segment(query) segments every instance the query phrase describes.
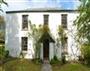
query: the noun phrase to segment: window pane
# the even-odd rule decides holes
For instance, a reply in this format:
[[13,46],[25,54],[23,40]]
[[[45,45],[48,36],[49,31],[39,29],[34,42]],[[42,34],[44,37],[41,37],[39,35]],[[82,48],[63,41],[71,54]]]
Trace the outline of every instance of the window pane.
[[22,50],[27,50],[28,44],[28,38],[26,37],[22,37]]
[[44,25],[48,25],[48,16],[50,15],[44,15]]
[[67,50],[68,44],[68,37],[66,37],[64,38],[64,42],[63,46],[64,46],[63,50],[67,55],[68,51],[68,48]]
[[28,15],[22,15],[22,29],[24,30],[28,30]]
[[67,14],[62,14],[61,17],[61,23],[63,27],[63,28],[67,28]]

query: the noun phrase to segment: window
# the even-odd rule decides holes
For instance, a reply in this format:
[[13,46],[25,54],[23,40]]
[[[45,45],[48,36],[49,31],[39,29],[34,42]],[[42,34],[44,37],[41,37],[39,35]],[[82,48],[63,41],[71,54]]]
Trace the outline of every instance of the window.
[[22,49],[23,51],[27,51],[28,43],[28,38],[26,37],[22,37]]
[[44,25],[48,25],[48,16],[50,15],[44,15]]
[[68,51],[67,49],[68,45],[68,38],[66,37],[64,38],[64,42],[63,46],[64,46],[63,50],[67,55]]
[[22,15],[22,29],[24,30],[28,30],[28,15]]
[[63,28],[67,28],[67,14],[62,14],[61,17],[61,23]]

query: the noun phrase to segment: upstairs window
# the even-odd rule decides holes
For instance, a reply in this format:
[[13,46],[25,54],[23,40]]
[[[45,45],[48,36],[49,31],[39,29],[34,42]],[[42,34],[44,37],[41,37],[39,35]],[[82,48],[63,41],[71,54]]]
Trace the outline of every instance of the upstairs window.
[[22,15],[22,30],[28,30],[28,15]]
[[61,23],[63,28],[67,28],[67,14],[62,14],[61,17]]
[[28,43],[28,37],[22,37],[22,51],[27,51]]
[[48,15],[44,15],[44,25],[48,25],[48,22],[49,18],[48,20],[49,15],[47,14]]

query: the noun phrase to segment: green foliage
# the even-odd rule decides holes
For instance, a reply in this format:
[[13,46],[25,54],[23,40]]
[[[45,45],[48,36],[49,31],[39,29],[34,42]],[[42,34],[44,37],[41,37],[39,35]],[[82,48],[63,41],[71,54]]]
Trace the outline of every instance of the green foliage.
[[89,63],[90,63],[90,0],[81,0],[81,6],[79,8],[80,15],[78,17],[75,22],[75,24],[77,28],[77,39],[79,43],[81,46],[81,52],[84,57],[86,62]]
[[0,16],[0,43],[3,43],[5,38],[5,21],[3,16]]
[[36,46],[35,52],[36,58],[40,58],[40,52],[41,44],[37,42],[35,46]]
[[0,60],[2,60],[5,56],[4,50],[4,46],[0,46]]
[[1,32],[0,30],[0,43],[3,43],[5,38],[5,32],[3,31]]
[[43,61],[39,58],[34,59],[32,61],[36,64],[41,64],[42,62]]
[[4,12],[3,11],[1,7],[2,4],[4,4],[8,6],[8,5],[4,0],[0,0],[0,11]]
[[0,16],[0,27],[1,25],[1,24],[5,23],[4,17],[2,16]]
[[30,21],[30,30],[31,29],[29,33],[29,37],[32,38],[33,38],[34,42],[33,41],[34,45],[32,46],[35,46],[35,58],[40,58],[40,49],[41,45],[39,41],[40,37],[44,34],[42,33],[50,32],[48,25],[42,25],[44,26],[40,25],[38,27],[34,24],[33,23],[32,25]]
[[87,67],[83,65],[74,63],[70,63],[72,64],[67,64],[59,66],[60,65],[55,66],[55,65],[51,68],[53,68],[53,71],[90,71],[90,68]]
[[42,28],[43,28],[42,25],[38,25],[40,26],[38,28],[35,24],[31,24],[30,22],[30,26],[31,30],[29,34],[29,37],[32,38],[33,38],[33,45],[35,48],[35,58],[40,58],[40,49],[41,45],[38,41],[40,37],[41,36],[43,31]]
[[24,59],[24,55],[22,51],[20,53],[20,58]]
[[40,69],[40,64],[35,64],[33,61],[24,59],[23,60],[19,59],[15,59],[11,60],[7,62],[4,64],[3,65],[3,70],[6,71],[40,71],[41,67]]
[[57,56],[53,56],[55,57],[49,62],[52,64],[60,64],[60,60],[58,60]]
[[81,0],[81,6],[79,8],[80,15],[78,17],[75,22],[75,24],[77,28],[78,32],[77,33],[78,37],[78,41],[81,41],[82,38],[87,40],[88,43],[90,43],[90,0]]
[[4,0],[0,0],[0,4],[3,4],[8,5]]
[[82,54],[84,57],[86,64],[90,64],[90,44],[85,44],[81,46],[81,50]]
[[65,53],[62,53],[62,64],[65,64],[66,62],[66,58]]
[[5,51],[5,47],[4,46],[0,46],[0,63],[2,63],[9,55],[9,51]]
[[65,31],[63,27],[59,25],[58,30],[58,32],[59,38],[62,44],[62,47],[64,47],[66,35]]
[[49,32],[50,34],[50,30],[48,26],[49,25],[43,25],[42,33],[43,33]]
[[[58,29],[58,33],[60,41],[58,42],[61,42],[62,49],[66,48],[65,47],[66,39],[65,41],[66,35],[64,28],[61,26],[59,26]],[[62,50],[62,55],[61,53],[62,57],[62,62],[63,64],[66,63],[65,56],[65,51]]]

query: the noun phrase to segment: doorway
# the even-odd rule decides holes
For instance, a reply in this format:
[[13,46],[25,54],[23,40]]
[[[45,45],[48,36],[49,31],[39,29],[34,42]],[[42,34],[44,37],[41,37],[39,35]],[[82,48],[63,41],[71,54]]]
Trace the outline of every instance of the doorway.
[[45,59],[49,59],[49,40],[47,39],[45,39],[43,43],[43,58]]

